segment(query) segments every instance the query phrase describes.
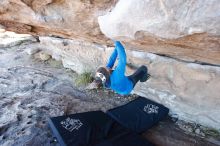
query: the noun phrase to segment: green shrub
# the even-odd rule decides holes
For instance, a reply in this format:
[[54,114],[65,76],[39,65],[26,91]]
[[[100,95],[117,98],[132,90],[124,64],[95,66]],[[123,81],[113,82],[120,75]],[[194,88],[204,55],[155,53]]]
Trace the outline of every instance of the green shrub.
[[218,130],[214,129],[208,129],[208,128],[204,130],[205,134],[211,136],[216,137],[220,137],[220,134]]
[[76,80],[75,81],[76,85],[80,86],[81,85],[87,85],[87,84],[92,82],[93,80],[92,74],[89,72],[85,72],[77,76]]

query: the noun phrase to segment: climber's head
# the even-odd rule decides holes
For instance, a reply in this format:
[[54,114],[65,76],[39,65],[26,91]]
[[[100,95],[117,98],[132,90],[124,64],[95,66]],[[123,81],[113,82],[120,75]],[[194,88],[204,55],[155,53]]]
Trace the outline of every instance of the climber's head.
[[99,67],[97,71],[96,72],[95,79],[95,83],[96,83],[98,87],[105,86],[107,84],[109,84],[110,80],[110,78],[111,70],[106,67]]
[[96,72],[95,78],[93,82],[86,87],[86,89],[94,89],[102,87],[107,85],[108,87],[110,84],[110,76],[112,72],[112,70],[105,67],[99,67],[97,71]]

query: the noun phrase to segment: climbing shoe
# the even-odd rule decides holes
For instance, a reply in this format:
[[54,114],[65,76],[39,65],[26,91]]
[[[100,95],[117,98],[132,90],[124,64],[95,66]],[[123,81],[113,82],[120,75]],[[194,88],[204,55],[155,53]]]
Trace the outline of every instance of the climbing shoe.
[[140,79],[140,82],[144,82],[148,80],[151,76],[150,74],[147,74],[143,76],[144,77]]

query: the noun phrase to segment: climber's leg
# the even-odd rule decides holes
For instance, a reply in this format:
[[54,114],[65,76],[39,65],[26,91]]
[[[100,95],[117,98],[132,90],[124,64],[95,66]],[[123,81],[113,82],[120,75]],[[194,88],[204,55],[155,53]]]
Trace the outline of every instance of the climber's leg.
[[137,69],[136,72],[135,72],[131,75],[127,77],[133,82],[133,86],[135,86],[138,81],[143,82],[145,82],[148,78],[149,80],[150,74],[149,76],[147,67],[142,65],[142,66]]

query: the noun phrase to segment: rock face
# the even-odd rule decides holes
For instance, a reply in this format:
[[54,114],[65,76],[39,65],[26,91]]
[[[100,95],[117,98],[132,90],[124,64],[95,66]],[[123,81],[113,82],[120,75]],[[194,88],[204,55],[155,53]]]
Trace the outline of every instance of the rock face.
[[[126,42],[131,49],[136,49],[154,53],[160,54],[193,62],[198,62],[219,65],[220,61],[220,5],[219,0],[155,0],[153,1],[147,0],[68,0],[2,0],[0,3],[0,24],[9,30],[25,33],[44,35],[52,35],[75,39],[76,38],[92,42],[111,45],[111,41],[107,39],[108,36],[112,39],[119,39]],[[107,36],[105,37],[103,33]]]
[[4,29],[0,29],[0,48],[12,47],[20,44],[25,41],[34,41],[36,40],[33,36],[25,34],[17,34],[13,32],[5,31]]
[[0,22],[6,29],[22,33],[27,33],[45,35],[53,35],[70,38],[84,38],[85,40],[96,41],[100,40],[103,44],[107,39],[101,32],[98,25],[97,18],[101,14],[112,6],[114,6],[115,1],[113,0],[59,0],[4,0],[0,2]]
[[220,41],[219,37],[220,33],[220,4],[219,0],[200,0],[196,1],[190,0],[156,0],[152,1],[146,0],[120,0],[112,11],[103,16],[100,16],[98,20],[102,31],[105,35],[111,38],[129,41],[131,45],[138,46],[144,50],[150,52],[167,55],[186,60],[200,61],[215,64],[220,64],[220,60],[218,56],[220,55]]
[[[161,103],[170,108],[170,114],[174,115],[183,120],[199,123],[203,125],[210,126],[219,130],[220,124],[220,117],[219,113],[220,109],[220,98],[219,94],[220,88],[220,68],[215,66],[203,65],[192,63],[183,62],[173,59],[149,53],[137,51],[128,51],[131,48],[127,48],[127,58],[128,63],[127,70],[127,74],[130,74],[134,72],[134,68],[143,64],[147,66],[149,70],[149,72],[152,76],[150,80],[144,83],[138,83],[133,92]],[[52,55],[52,57],[62,61],[64,66],[80,73],[87,72],[94,72],[99,66],[104,65],[113,49],[112,47],[108,47],[81,41],[64,39],[47,37],[39,37],[40,43],[38,48]]]

